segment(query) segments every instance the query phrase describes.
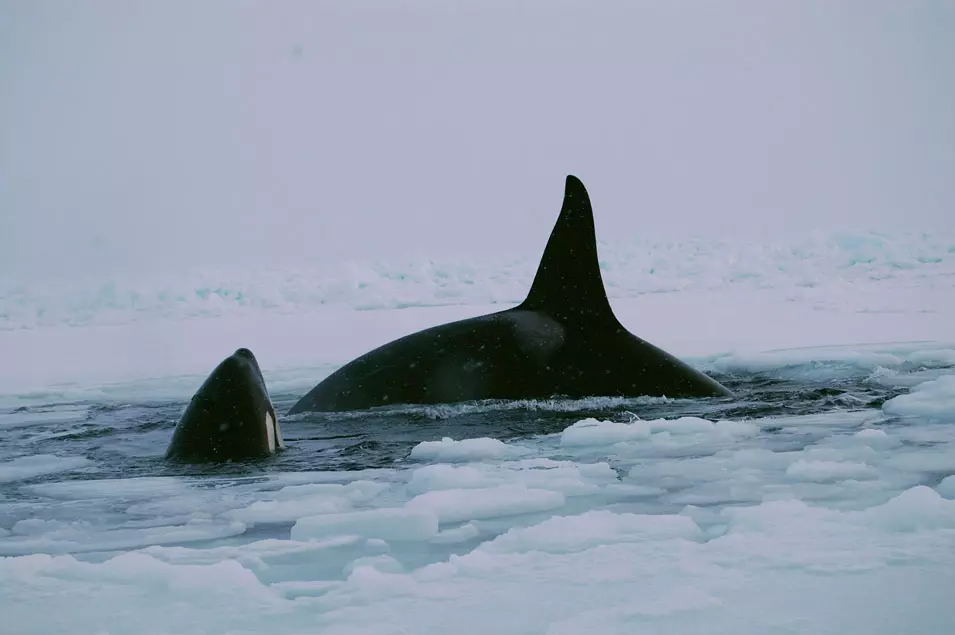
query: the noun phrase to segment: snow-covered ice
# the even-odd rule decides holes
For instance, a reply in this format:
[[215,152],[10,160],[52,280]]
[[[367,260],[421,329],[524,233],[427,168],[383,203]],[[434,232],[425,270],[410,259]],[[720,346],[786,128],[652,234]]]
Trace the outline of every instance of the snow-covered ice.
[[924,419],[951,423],[955,422],[955,375],[945,375],[933,380],[925,382],[914,387],[910,393],[898,396],[886,403],[884,408],[887,413],[905,416],[917,416]]
[[482,438],[457,441],[445,436],[440,442],[424,442],[416,446],[410,454],[411,458],[423,460],[437,460],[450,463],[457,462],[518,456],[526,452],[521,448],[508,445],[496,439]]

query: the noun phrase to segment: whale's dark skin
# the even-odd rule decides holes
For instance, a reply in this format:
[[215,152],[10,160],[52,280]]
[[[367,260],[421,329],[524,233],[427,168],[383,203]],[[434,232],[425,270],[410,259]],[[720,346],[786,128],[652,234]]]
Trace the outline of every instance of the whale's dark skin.
[[599,268],[591,203],[582,182],[568,175],[562,210],[547,244],[528,297],[516,308],[433,327],[402,337],[362,355],[331,374],[297,402],[289,412],[359,410],[384,405],[449,403],[473,400],[603,396],[731,397],[727,388],[660,349],[628,332],[615,317],[606,295]]
[[165,457],[170,460],[193,463],[266,458],[284,446],[278,421],[257,361],[251,351],[242,347],[218,365],[195,394],[183,414],[174,432]]

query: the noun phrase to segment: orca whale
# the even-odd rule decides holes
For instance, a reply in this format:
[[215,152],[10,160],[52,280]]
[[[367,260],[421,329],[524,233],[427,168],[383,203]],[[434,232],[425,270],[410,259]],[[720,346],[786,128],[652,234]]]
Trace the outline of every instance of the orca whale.
[[432,327],[395,340],[352,360],[324,379],[293,406],[289,412],[358,410],[385,405],[450,403],[474,400],[604,396],[731,397],[731,392],[713,379],[627,331],[613,313],[605,291],[598,262],[593,214],[588,194],[579,178],[567,176],[562,209],[548,242],[529,293],[520,305],[503,311]]
[[166,458],[186,462],[214,462],[268,457],[277,450],[285,447],[278,420],[257,361],[252,352],[245,348],[240,348],[216,367],[191,399],[174,432],[166,453]]

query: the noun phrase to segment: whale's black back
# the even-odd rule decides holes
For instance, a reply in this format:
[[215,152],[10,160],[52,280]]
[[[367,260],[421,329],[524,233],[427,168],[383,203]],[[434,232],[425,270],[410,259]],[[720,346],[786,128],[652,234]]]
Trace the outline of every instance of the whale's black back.
[[613,314],[600,273],[591,203],[584,186],[576,177],[568,176],[561,213],[550,237],[526,301],[513,309],[433,327],[390,342],[346,364],[307,393],[289,412],[351,410],[391,404],[431,404],[486,399],[648,395],[678,397],[729,396],[726,388],[665,352],[628,332]]
[[278,435],[277,420],[261,371],[253,354],[247,349],[239,349],[216,367],[192,398],[175,430],[167,450],[166,458],[184,461],[222,461],[265,457],[271,455],[278,440],[270,444],[266,425],[273,425],[273,432]]

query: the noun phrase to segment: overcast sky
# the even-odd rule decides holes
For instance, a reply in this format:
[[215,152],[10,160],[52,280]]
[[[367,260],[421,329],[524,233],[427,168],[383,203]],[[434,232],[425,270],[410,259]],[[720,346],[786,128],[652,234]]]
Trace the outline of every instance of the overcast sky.
[[396,1],[262,1],[0,0],[0,271],[20,276],[83,271],[387,258],[416,254],[539,252],[557,216],[566,173],[579,175],[592,193],[600,238],[779,237],[815,229],[955,229],[955,3],[949,0],[684,2],[566,0]]

